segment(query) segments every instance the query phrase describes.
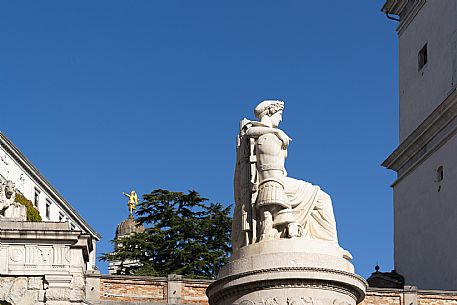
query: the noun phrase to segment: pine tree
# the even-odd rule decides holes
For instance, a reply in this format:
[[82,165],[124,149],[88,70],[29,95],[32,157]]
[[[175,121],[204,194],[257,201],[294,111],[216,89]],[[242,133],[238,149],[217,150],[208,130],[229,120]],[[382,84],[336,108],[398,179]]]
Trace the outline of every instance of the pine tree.
[[125,260],[138,261],[141,265],[124,271],[127,274],[159,276],[165,276],[169,274],[178,274],[190,277],[207,278],[214,278],[223,265],[227,263],[230,250],[230,232],[231,226],[230,207],[225,207],[219,203],[207,203],[207,199],[203,198],[195,191],[191,191],[187,194],[158,189],[143,196],[143,202],[139,205],[136,213],[138,222],[146,227],[145,233],[137,233],[113,242],[122,245],[113,253],[102,254],[100,260],[117,261],[124,262]]

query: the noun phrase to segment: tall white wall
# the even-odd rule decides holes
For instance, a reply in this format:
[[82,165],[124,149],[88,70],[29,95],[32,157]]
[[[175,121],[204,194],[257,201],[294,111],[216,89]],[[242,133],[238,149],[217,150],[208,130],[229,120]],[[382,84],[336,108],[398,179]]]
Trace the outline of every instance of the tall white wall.
[[[404,276],[407,284],[417,286],[421,289],[457,290],[457,210],[457,136],[453,129],[455,125],[444,123],[457,115],[453,110],[434,111],[445,108],[438,106],[456,102],[450,94],[457,86],[457,0],[426,0],[422,7],[423,0],[407,1],[411,6],[403,12],[399,29],[399,46],[400,146],[389,158],[394,159],[392,167],[399,174],[398,179],[394,184],[394,243],[395,269]],[[427,44],[427,63],[421,70],[418,63],[419,51]],[[442,165],[444,174],[442,181],[438,181],[437,170]],[[412,132],[422,125],[419,132]],[[433,111],[434,115],[427,120]]]
[[[423,289],[457,290],[457,152],[457,137],[453,136],[446,144],[436,151],[419,166],[395,185],[394,192],[394,226],[395,230],[394,245],[394,252],[395,270],[405,276],[407,284],[417,286]],[[437,181],[436,170],[442,165],[444,176],[441,182]]]
[[[407,27],[399,33],[399,78],[400,112],[400,143],[404,140],[437,107],[457,84],[457,0],[429,0],[425,4]],[[428,62],[420,72],[418,69],[418,53],[427,42]]]

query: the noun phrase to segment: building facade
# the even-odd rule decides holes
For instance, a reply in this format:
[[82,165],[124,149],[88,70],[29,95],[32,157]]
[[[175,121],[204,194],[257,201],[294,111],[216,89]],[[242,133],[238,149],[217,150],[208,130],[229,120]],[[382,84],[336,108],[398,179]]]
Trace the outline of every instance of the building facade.
[[397,29],[399,45],[399,145],[382,165],[397,172],[397,178],[392,184],[394,195],[394,259],[396,271],[405,277],[405,285],[414,285],[422,289],[457,290],[457,261],[454,254],[457,249],[457,168],[457,90],[457,0],[388,0],[382,9],[390,18],[399,19],[399,24]]
[[91,245],[86,268],[90,270],[96,269],[96,243],[101,237],[78,213],[64,198],[40,173],[34,166],[5,135],[0,132],[0,175],[3,179],[13,181],[17,190],[33,203],[39,212],[43,222],[53,222],[66,223],[69,229],[75,231],[79,231],[83,234],[87,234],[90,237],[88,241]]

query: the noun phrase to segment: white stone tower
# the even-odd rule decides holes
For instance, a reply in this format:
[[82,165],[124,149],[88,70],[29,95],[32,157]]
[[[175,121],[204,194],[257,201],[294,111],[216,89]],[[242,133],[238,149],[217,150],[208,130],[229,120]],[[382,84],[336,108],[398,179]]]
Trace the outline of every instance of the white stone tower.
[[405,276],[406,284],[415,285],[422,289],[434,289],[457,290],[457,134],[457,4],[457,0],[388,0],[381,10],[389,15],[397,15],[400,21],[397,30],[399,41],[399,98],[400,102],[399,147],[383,162],[384,166],[397,172],[397,179],[393,182],[394,198],[394,258],[396,271]]

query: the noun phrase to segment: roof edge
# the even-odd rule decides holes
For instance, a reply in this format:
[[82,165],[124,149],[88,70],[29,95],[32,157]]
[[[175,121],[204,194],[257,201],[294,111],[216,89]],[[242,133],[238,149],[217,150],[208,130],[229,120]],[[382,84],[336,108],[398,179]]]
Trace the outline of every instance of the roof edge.
[[101,239],[101,235],[90,226],[84,219],[71,205],[52,185],[39,171],[27,157],[14,145],[12,141],[8,139],[4,133],[0,131],[0,144],[4,144],[10,151],[14,156],[24,167],[27,170],[39,180],[46,190],[46,187],[50,193],[69,211],[80,223],[83,227],[89,231],[97,240],[97,241]]

